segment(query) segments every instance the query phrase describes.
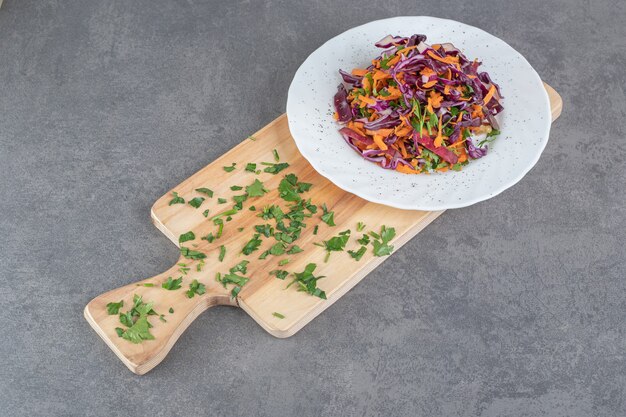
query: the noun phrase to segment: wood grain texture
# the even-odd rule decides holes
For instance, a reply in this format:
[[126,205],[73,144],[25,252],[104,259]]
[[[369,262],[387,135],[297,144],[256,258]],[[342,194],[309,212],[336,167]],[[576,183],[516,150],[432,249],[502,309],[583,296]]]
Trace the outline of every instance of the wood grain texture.
[[[177,265],[163,273],[138,283],[153,283],[155,287],[145,287],[134,283],[98,296],[87,305],[84,313],[88,322],[131,371],[141,375],[153,368],[164,358],[180,335],[199,314],[212,306],[220,304],[241,307],[268,332],[277,337],[291,336],[331,305],[387,258],[374,257],[370,248],[360,262],[353,261],[346,252],[331,254],[330,262],[324,263],[325,252],[313,243],[326,240],[344,230],[351,229],[353,234],[346,249],[356,249],[360,246],[354,240],[362,235],[356,232],[357,221],[365,222],[368,230],[378,231],[382,223],[395,228],[397,233],[392,243],[397,250],[442,213],[402,210],[372,203],[341,190],[316,172],[299,153],[289,132],[286,115],[282,115],[253,135],[255,140],[247,139],[170,191],[155,203],[151,212],[153,222],[171,241],[178,245],[178,236],[189,231],[194,231],[196,239],[183,245],[208,254],[201,272],[196,269],[198,262],[181,257],[178,262],[187,264],[191,270],[184,276]],[[335,213],[335,228],[320,222],[319,213],[307,221],[307,226],[296,242],[304,251],[295,255],[271,256],[259,261],[258,256],[276,242],[273,238],[264,239],[260,249],[246,257],[240,251],[253,234],[254,225],[267,223],[247,208],[253,205],[259,209],[267,205],[276,204],[285,207],[276,190],[281,179],[288,173],[295,173],[301,181],[313,183],[312,189],[303,196],[318,204],[326,203]],[[107,315],[106,303],[123,300],[126,306],[132,305],[133,294],[141,294],[146,302],[153,301],[157,312],[165,315],[166,324],[152,316],[154,340],[133,344],[117,336],[114,327],[121,327],[118,315]],[[209,217],[232,208],[232,195],[241,195],[244,191],[231,191],[230,187],[236,185],[244,187],[252,183],[258,177],[271,192],[262,197],[250,198],[244,204],[244,208],[225,224],[223,236],[212,243],[199,239],[211,232],[215,233],[217,227],[202,214],[207,209],[211,210]],[[317,284],[327,294],[328,300],[323,300],[296,290],[295,286],[286,289],[289,279],[282,281],[268,274],[276,268],[300,273],[311,262],[318,264],[315,275],[327,276]],[[230,295],[231,287],[225,288],[215,280],[216,272],[224,272],[244,259],[250,261],[247,276],[251,278],[234,300]],[[262,173],[258,175],[244,170],[246,163],[274,162],[272,150],[277,149],[282,162],[288,162],[291,166],[277,175]],[[207,198],[198,210],[186,204],[169,205],[174,190],[187,201],[194,197],[208,197],[193,190],[205,186],[215,192],[213,198]],[[207,293],[190,299],[184,294],[193,278],[206,285]],[[562,108],[561,98],[552,88],[546,85],[552,108],[553,121],[559,116]],[[161,283],[170,277],[183,276],[183,289],[174,291],[161,289]],[[223,262],[218,261],[219,245],[223,245],[228,249]],[[228,174],[222,169],[236,162],[236,170]],[[289,264],[279,268],[278,261],[289,258]],[[217,204],[218,197],[229,199],[227,204]],[[313,235],[314,225],[319,225],[319,234]],[[275,312],[284,315],[283,319],[273,316]],[[174,314],[167,313],[170,307],[174,308]]]

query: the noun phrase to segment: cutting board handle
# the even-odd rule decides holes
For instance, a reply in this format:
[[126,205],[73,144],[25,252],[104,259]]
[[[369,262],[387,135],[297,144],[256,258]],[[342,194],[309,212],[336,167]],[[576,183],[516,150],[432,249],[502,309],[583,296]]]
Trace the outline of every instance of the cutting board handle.
[[[200,278],[196,269],[196,265],[192,265],[194,272],[184,276],[178,263],[190,263],[182,257],[177,263],[165,272],[145,280],[118,288],[98,296],[88,303],[84,310],[85,318],[98,334],[130,370],[136,374],[143,375],[161,362],[188,326],[203,312],[211,307],[218,305],[238,306],[236,300],[232,299],[228,291],[212,279],[205,277]],[[152,302],[156,315],[148,315],[148,321],[153,326],[150,331],[155,340],[144,340],[136,344],[121,337],[116,332],[116,328],[125,329],[129,328],[121,323],[119,314],[108,314],[107,303],[124,301],[119,313],[124,313],[132,309],[135,296],[141,296],[144,303]],[[194,278],[205,285],[205,293],[201,295],[194,294],[192,298],[188,297],[187,293]],[[162,285],[170,276],[174,279],[182,276],[181,288],[176,290],[163,289]]]

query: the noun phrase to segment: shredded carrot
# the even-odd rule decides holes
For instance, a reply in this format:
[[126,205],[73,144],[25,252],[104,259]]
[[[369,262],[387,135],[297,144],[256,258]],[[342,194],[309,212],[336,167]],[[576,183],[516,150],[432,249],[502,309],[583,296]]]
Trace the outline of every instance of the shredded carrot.
[[388,147],[383,141],[383,136],[379,135],[375,135],[374,134],[373,139],[376,145],[378,145],[378,148],[384,151],[388,149]]
[[495,85],[492,84],[488,92],[485,96],[483,100],[484,104],[486,105],[492,98],[493,97],[495,92],[496,92],[496,88]]
[[364,69],[359,69],[357,68],[352,70],[352,74],[355,76],[365,76],[368,72],[368,70]]
[[441,103],[443,100],[443,96],[439,93],[436,91],[432,91],[429,96],[430,96],[431,103],[432,107],[437,108],[441,107]]
[[338,120],[339,119],[339,115],[338,112],[334,112],[333,116],[334,120]]
[[397,54],[396,56],[395,56],[387,62],[387,65],[390,67],[394,65],[399,62],[400,58]]
[[372,106],[376,104],[376,100],[374,98],[368,97],[362,95],[358,98],[364,103],[367,104],[372,105]]
[[396,170],[402,173],[409,174],[418,174],[419,172],[415,170],[410,168],[403,164],[398,164],[398,167],[397,165]]
[[367,135],[372,135],[372,136],[377,134],[383,136],[383,137],[387,137],[394,132],[394,129],[392,128],[388,128],[390,129],[380,129],[375,131],[369,130],[367,130],[365,131]]
[[401,140],[397,140],[396,143],[397,143],[403,158],[408,158],[408,156],[409,156],[407,152],[403,141]]
[[448,56],[445,57],[447,58],[442,58],[434,52],[430,50],[426,52],[430,57],[441,62],[449,64],[453,64],[458,63],[459,59],[458,57]]
[[436,74],[436,72],[430,68],[429,67],[425,67],[420,71],[420,75],[424,76],[429,77],[432,75]]
[[438,81],[437,80],[433,80],[428,82],[423,85],[423,88],[430,88],[437,84]]

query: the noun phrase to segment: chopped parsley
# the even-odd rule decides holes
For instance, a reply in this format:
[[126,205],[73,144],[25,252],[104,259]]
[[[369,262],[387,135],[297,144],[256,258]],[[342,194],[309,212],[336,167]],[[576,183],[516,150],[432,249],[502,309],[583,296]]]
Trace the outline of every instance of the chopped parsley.
[[274,228],[269,224],[265,224],[263,225],[258,225],[254,226],[255,231],[265,236],[265,237],[269,237],[273,236],[274,232]]
[[313,235],[317,235],[319,227],[318,225],[315,225],[313,232]]
[[266,192],[267,194],[268,190],[264,188],[264,184],[260,181],[258,179],[254,179],[256,180],[251,184],[252,185],[246,186],[246,194],[250,197],[258,197],[263,196]]
[[270,272],[270,275],[274,275],[277,278],[283,280],[288,276],[289,272],[285,270],[274,270]]
[[247,243],[246,244],[242,250],[243,255],[248,255],[253,252],[257,250],[261,244],[261,239],[259,239],[260,234],[255,234],[251,240]]
[[283,319],[286,317],[282,314],[277,312],[273,312],[272,314],[273,316],[279,318],[279,319]]
[[169,205],[170,206],[176,204],[184,204],[185,202],[185,200],[181,197],[179,196],[177,192],[172,192],[172,194],[174,197],[170,200]]
[[335,226],[334,219],[334,211],[329,211],[325,203],[322,205],[323,215],[321,216],[321,220],[325,223],[330,226]]
[[154,284],[152,283],[143,283],[141,284],[136,284],[137,286],[150,287],[154,287]]
[[119,327],[115,329],[118,336],[135,344],[140,343],[145,340],[153,340],[154,337],[149,330],[152,326],[148,320],[148,315],[156,315],[157,313],[152,309],[153,303],[144,303],[141,296],[135,294],[133,298],[133,308],[125,313],[119,313],[120,322],[127,328],[125,329]]
[[167,281],[163,282],[162,284],[162,288],[172,291],[173,290],[177,290],[181,288],[181,284],[183,279],[182,276],[176,279],[172,279],[172,277],[168,277]]
[[204,201],[205,199],[202,197],[195,197],[187,203],[189,204],[189,205],[197,209],[198,208],[199,208]]
[[357,261],[360,261],[367,249],[367,247],[365,246],[361,246],[358,251],[348,250],[349,255]]
[[205,218],[208,217],[210,211],[211,210],[207,209],[203,212],[203,215]]
[[192,230],[179,236],[179,243],[183,244],[182,243],[187,241],[191,241],[195,239],[195,235]]
[[218,258],[220,262],[223,262],[224,256],[225,258],[226,251],[226,247],[223,245],[220,246],[220,251],[219,256]]
[[193,298],[197,293],[197,295],[201,295],[205,293],[206,292],[206,288],[204,284],[200,283],[195,279],[190,284],[190,288],[186,293],[186,294],[188,298]]
[[236,297],[240,291],[242,286],[246,284],[250,279],[237,273],[240,273],[244,275],[247,274],[247,266],[250,261],[243,260],[229,270],[229,273],[222,276],[222,274],[218,272],[216,275],[216,280],[222,284],[225,289],[227,284],[234,284],[235,286],[231,291],[232,298]]
[[223,198],[218,198],[218,204],[225,204],[227,201],[227,199]]
[[256,163],[248,163],[245,168],[245,171],[249,172],[253,172],[253,174],[256,170],[256,166],[257,167]]
[[123,300],[122,300],[118,302],[111,302],[106,305],[108,315],[114,315],[118,314],[120,309],[124,304]]
[[233,191],[238,191],[243,189],[243,187],[235,185],[233,186],[232,186],[229,188]]
[[357,225],[357,231],[360,232],[364,230],[366,226],[363,222],[358,222]]
[[285,259],[284,259],[278,262],[279,267],[280,266],[283,266],[289,263],[289,259],[287,258]]
[[304,291],[314,296],[316,296],[322,299],[326,299],[326,293],[317,287],[317,281],[325,277],[323,276],[317,277],[313,275],[313,271],[315,270],[317,265],[314,263],[309,263],[305,268],[304,272],[296,273],[292,273],[295,277],[293,281],[287,286],[287,288],[296,282],[299,291]]
[[315,243],[315,245],[319,246],[324,247],[327,252],[324,262],[327,262],[332,251],[343,251],[349,239],[351,233],[349,229],[342,232],[328,240],[323,242],[323,244]]
[[298,177],[293,174],[288,174],[281,181],[278,188],[279,193],[280,197],[286,201],[293,202],[297,202],[301,200],[300,194],[309,191],[313,184],[308,183],[304,183],[298,182]]
[[303,252],[303,248],[302,250],[299,246],[295,245],[294,245],[285,253],[290,254],[294,254],[298,253]]
[[194,190],[197,192],[202,193],[206,195],[210,198],[214,197],[213,196],[213,191],[210,189],[204,187],[202,188],[198,188]]
[[174,310],[171,306],[169,309],[169,313],[172,314],[174,313]]
[[267,166],[263,171],[267,173],[276,174],[289,167],[289,163],[279,163],[275,164],[271,163],[262,163],[262,165],[267,165]]
[[394,228],[387,228],[384,224],[381,228],[380,233],[370,232],[370,235],[375,238],[371,242],[373,249],[374,255],[378,257],[390,255],[393,251],[394,247],[388,244],[395,236],[396,233]]
[[180,251],[183,256],[188,259],[197,260],[206,258],[206,254],[202,253],[202,252],[190,249],[186,247],[180,247]]
[[235,170],[236,163],[232,163],[232,165],[230,166],[224,166],[223,169],[225,172],[229,172],[229,173]]
[[201,238],[201,240],[205,240],[210,243],[212,243],[215,239],[214,235],[211,233],[208,234],[208,235]]
[[273,153],[274,159],[277,163],[278,162],[280,161],[280,157],[277,150],[275,149],[273,149]]

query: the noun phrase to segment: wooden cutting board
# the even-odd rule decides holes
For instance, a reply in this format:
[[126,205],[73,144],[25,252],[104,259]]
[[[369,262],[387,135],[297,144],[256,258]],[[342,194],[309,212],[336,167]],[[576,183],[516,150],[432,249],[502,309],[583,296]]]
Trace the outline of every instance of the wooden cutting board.
[[[180,257],[178,262],[162,274],[110,291],[95,298],[85,307],[84,314],[87,321],[130,370],[137,374],[144,374],[157,365],[167,354],[182,333],[198,315],[214,305],[239,306],[272,335],[283,338],[294,334],[337,300],[388,257],[373,257],[371,247],[358,263],[345,252],[333,252],[328,263],[324,262],[325,250],[313,244],[330,238],[347,229],[352,229],[352,236],[345,249],[359,249],[355,240],[363,234],[356,231],[357,222],[366,223],[366,230],[379,231],[382,224],[395,228],[396,236],[392,243],[396,251],[442,213],[402,210],[372,203],[341,190],[316,172],[299,153],[289,131],[286,115],[282,115],[253,135],[255,140],[247,139],[157,200],[151,211],[152,221],[171,241],[178,245],[179,235],[192,230],[197,238],[181,245],[207,254],[200,272],[197,268],[199,261]],[[257,258],[276,241],[272,238],[264,238],[260,248],[246,257],[240,251],[253,235],[255,225],[275,222],[263,220],[248,208],[253,204],[258,210],[270,204],[286,205],[276,190],[281,179],[288,173],[295,173],[301,181],[314,184],[311,190],[302,195],[320,205],[325,202],[334,213],[335,228],[320,221],[320,212],[306,221],[307,226],[295,243],[305,251],[294,255],[270,256],[263,260]],[[121,326],[118,315],[108,315],[106,304],[124,300],[123,312],[132,307],[134,294],[142,295],[144,302],[154,302],[154,310],[163,316],[166,322],[159,320],[158,316],[150,316],[151,332],[156,339],[134,344],[118,336],[114,328]],[[199,239],[218,228],[202,214],[208,208],[210,217],[231,208],[233,195],[240,195],[244,191],[231,191],[230,186],[249,186],[257,177],[270,192],[262,197],[251,198],[244,202],[244,208],[225,224],[222,237],[211,243]],[[317,263],[315,274],[327,277],[318,281],[318,287],[326,292],[326,300],[298,291],[295,286],[285,289],[291,279],[280,280],[268,273],[274,269],[283,269],[292,272],[302,272],[308,263]],[[231,298],[232,284],[225,289],[215,278],[217,272],[223,273],[244,259],[250,261],[246,276],[251,278],[235,298]],[[244,170],[247,163],[274,162],[273,149],[277,149],[281,162],[288,162],[291,166],[278,174],[248,172]],[[545,85],[550,98],[553,121],[561,114],[562,99],[551,87]],[[197,209],[186,203],[169,205],[175,191],[187,202],[195,197],[206,197],[205,201]],[[186,292],[194,278],[206,286],[206,294],[188,299]],[[163,289],[160,285],[170,277],[177,278],[183,276],[182,289],[171,291]],[[206,187],[215,192],[212,199],[194,189]],[[220,244],[228,249],[222,263],[218,260]],[[229,173],[222,168],[236,162],[236,169]],[[288,265],[278,267],[278,261],[289,258]],[[184,275],[178,263],[186,264],[189,269]],[[218,196],[227,199],[227,203],[218,205]],[[319,226],[317,235],[313,234],[315,224]]]

